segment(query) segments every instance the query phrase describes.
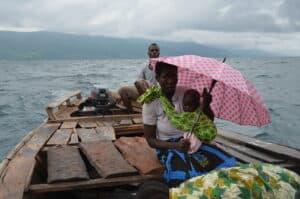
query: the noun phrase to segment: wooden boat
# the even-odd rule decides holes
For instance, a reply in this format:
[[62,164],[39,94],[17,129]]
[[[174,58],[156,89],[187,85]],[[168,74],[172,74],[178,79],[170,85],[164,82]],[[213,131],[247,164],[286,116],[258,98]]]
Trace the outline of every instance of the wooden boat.
[[[80,91],[75,91],[49,104],[46,109],[48,116],[48,120],[26,135],[6,157],[2,162],[0,168],[0,199],[5,198],[73,198],[134,198],[139,183],[149,180],[161,180],[162,167],[156,158],[154,150],[149,147],[142,136],[143,128],[140,111],[136,105],[134,112],[129,113],[119,107],[110,107],[110,114],[102,115],[95,115],[71,116],[78,110],[78,106],[83,100]],[[232,132],[229,132],[219,129],[218,136],[214,142],[219,147],[235,157],[241,162],[246,163],[260,161],[282,166],[300,173],[300,151],[284,146],[266,142]]]

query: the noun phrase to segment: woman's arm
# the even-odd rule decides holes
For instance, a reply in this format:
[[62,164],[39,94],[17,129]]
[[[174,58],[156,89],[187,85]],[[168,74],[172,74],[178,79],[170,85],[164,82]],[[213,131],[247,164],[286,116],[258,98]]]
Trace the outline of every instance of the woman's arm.
[[188,142],[185,140],[181,140],[178,142],[170,142],[159,140],[156,137],[156,125],[146,125],[145,123],[144,128],[144,134],[148,143],[152,148],[165,149],[174,149],[186,151],[189,149],[189,142]]

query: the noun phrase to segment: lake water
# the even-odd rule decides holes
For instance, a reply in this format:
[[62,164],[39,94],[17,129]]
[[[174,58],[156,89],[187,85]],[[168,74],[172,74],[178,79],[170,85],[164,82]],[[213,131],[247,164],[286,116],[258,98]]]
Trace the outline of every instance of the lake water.
[[[52,100],[70,91],[81,89],[84,95],[88,95],[89,91],[95,87],[102,87],[115,90],[122,85],[132,84],[140,70],[148,60],[138,59],[120,59],[118,60],[70,60],[48,61],[0,61],[0,160],[31,130],[37,127],[45,120],[46,116],[45,107]],[[256,87],[263,97],[271,115],[272,120],[272,124],[261,128],[248,127],[235,125],[231,123],[222,121],[217,121],[217,126],[237,132],[257,137],[257,138],[290,146],[300,149],[300,79],[300,58],[268,58],[264,59],[242,58],[228,58],[227,62],[242,72]]]

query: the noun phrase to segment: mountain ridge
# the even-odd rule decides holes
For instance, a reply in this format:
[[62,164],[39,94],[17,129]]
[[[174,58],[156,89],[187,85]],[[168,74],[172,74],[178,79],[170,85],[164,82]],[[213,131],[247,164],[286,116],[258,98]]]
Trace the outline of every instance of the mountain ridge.
[[178,42],[164,41],[160,40],[156,41],[147,39],[133,38],[119,38],[103,36],[89,35],[82,35],[44,31],[28,32],[0,31],[0,60],[20,60],[61,59],[92,59],[115,58],[146,58],[147,48],[149,44],[155,42],[161,47],[161,56],[171,56],[186,54],[193,54],[211,57],[238,56],[242,56],[248,52],[251,56],[263,56],[268,55],[267,53],[260,51],[229,50],[191,42]]

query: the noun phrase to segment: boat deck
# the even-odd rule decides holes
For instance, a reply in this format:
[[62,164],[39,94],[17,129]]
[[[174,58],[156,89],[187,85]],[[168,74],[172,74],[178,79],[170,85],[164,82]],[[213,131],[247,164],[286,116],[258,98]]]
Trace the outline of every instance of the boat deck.
[[[2,162],[0,169],[0,198],[50,198],[54,195],[64,197],[64,193],[75,194],[77,198],[86,198],[90,193],[90,198],[106,198],[111,198],[111,189],[125,187],[126,190],[135,190],[139,183],[150,180],[161,180],[163,168],[156,157],[155,151],[149,147],[143,136],[143,124],[139,113],[98,116],[71,117],[70,115],[76,108],[73,103],[61,105],[67,100],[61,100],[56,106],[58,112],[68,115],[63,117],[59,114],[50,111],[53,117],[39,127],[28,134]],[[218,135],[213,144],[235,157],[242,163],[247,163],[259,161],[279,165],[300,173],[300,151],[298,150],[276,144],[265,142],[243,135],[218,129]],[[116,110],[121,114],[123,110]],[[135,198],[133,193],[130,198]]]

